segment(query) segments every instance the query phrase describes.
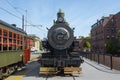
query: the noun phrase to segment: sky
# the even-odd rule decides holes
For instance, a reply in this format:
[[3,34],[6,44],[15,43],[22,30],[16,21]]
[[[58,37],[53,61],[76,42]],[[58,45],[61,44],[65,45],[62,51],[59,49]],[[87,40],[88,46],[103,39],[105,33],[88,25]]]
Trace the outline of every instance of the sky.
[[[119,12],[120,12],[120,0],[0,0],[0,20],[2,20],[10,24],[15,24],[18,26],[16,27],[22,28],[22,16],[23,14],[26,18],[26,14],[25,10],[27,10],[27,26],[26,30],[28,34],[34,34],[41,38],[42,39],[47,37],[47,31],[46,27],[49,28],[53,25],[53,20],[56,20],[57,18],[57,13],[59,9],[62,9],[62,13],[63,11],[65,14],[65,18],[68,23],[69,23],[71,28],[75,28],[74,34],[76,37],[83,36],[87,36],[90,34],[91,26],[92,25],[95,23],[96,23],[97,19],[100,20],[102,16],[108,16],[111,14],[115,14]],[[35,26],[31,26],[31,24],[37,25]],[[10,14],[11,12],[12,14],[12,15]],[[43,26],[38,26],[41,25]]]

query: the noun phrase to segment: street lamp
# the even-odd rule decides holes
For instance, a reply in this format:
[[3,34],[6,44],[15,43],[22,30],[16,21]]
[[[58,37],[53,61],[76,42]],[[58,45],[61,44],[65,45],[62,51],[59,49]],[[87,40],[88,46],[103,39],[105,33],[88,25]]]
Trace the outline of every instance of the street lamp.
[[[22,14],[22,28],[24,31],[24,28],[26,33],[27,25],[27,10],[25,10],[19,7],[14,7],[16,10],[19,9],[25,12],[25,16],[20,12],[18,13]],[[25,21],[25,25],[24,24]],[[25,28],[23,27],[25,26]]]

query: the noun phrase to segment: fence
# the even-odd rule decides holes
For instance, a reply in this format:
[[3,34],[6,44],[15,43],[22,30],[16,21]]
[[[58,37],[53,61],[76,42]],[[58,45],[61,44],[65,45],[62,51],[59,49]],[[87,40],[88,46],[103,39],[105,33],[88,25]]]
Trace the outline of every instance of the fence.
[[102,54],[92,53],[81,53],[81,55],[85,57],[98,63],[98,64],[102,64],[106,66],[111,68],[112,69],[120,70],[120,57],[117,57],[109,55]]

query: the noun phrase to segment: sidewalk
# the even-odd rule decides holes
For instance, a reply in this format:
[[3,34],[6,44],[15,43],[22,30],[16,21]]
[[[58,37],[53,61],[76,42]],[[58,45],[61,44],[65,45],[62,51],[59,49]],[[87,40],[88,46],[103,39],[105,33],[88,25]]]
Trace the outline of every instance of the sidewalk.
[[85,62],[86,63],[95,68],[103,72],[115,74],[120,74],[120,71],[118,70],[112,69],[112,70],[108,67],[104,65],[100,64],[98,64],[98,63],[93,61],[86,58],[83,58]]

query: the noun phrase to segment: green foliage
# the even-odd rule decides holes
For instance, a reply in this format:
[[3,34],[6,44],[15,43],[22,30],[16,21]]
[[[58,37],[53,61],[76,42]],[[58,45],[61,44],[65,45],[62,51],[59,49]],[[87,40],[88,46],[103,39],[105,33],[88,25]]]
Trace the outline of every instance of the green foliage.
[[116,39],[110,39],[106,41],[106,49],[108,53],[112,53],[116,52],[117,48],[116,49],[117,46]]
[[84,38],[86,39],[91,39],[91,36],[87,36],[87,37]]
[[120,40],[120,30],[118,30],[117,34],[117,38],[119,42]]
[[110,39],[106,41],[106,49],[108,53],[120,53],[120,30],[118,30],[117,35],[117,39]]
[[90,42],[86,41],[83,46],[85,48],[91,48],[91,46]]
[[120,53],[120,30],[118,30],[117,35],[117,52]]
[[43,50],[43,47],[41,43],[40,44],[39,49],[42,50]]

